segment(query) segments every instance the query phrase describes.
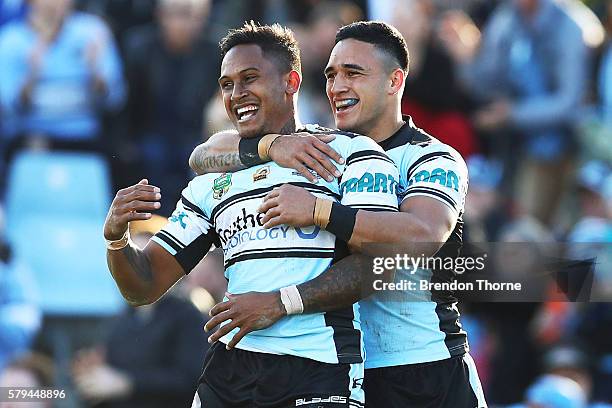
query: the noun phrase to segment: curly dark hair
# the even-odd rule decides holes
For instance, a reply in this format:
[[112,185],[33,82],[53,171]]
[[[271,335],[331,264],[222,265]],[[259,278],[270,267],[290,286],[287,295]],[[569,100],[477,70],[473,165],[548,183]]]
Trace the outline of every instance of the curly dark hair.
[[239,28],[230,30],[226,36],[219,43],[222,58],[234,47],[238,45],[249,44],[255,44],[259,46],[264,54],[274,58],[277,62],[280,69],[284,72],[295,70],[299,72],[301,68],[300,53],[297,41],[292,30],[277,23],[270,25],[261,25],[251,20]]

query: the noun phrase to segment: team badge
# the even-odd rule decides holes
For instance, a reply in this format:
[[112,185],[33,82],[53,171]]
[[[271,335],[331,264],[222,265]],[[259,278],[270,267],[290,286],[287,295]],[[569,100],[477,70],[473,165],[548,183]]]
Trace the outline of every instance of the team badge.
[[213,185],[213,197],[216,199],[220,199],[229,189],[231,185],[231,174],[224,173],[221,176],[214,180]]
[[177,222],[184,230],[187,226],[184,220],[183,219],[188,216],[187,215],[184,211],[181,211],[177,213],[175,212],[169,219],[170,222]]
[[253,182],[259,181],[264,179],[267,178],[267,177],[270,172],[270,166],[266,166],[259,169],[253,173]]

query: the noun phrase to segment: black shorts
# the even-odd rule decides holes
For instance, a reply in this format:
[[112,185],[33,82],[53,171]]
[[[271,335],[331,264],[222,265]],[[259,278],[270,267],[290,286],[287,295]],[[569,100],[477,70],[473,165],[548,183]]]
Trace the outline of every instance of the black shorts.
[[329,364],[289,355],[281,355],[253,352],[238,349],[226,350],[224,343],[216,342],[210,349],[205,358],[204,367],[193,406],[198,408],[198,398],[202,408],[283,408],[288,407],[321,408],[363,408],[363,391],[361,387],[363,380],[363,364]]
[[365,370],[364,388],[366,400],[366,407],[376,408],[380,407],[391,408],[483,408],[487,407],[473,360],[468,354],[439,361],[424,363],[369,369]]

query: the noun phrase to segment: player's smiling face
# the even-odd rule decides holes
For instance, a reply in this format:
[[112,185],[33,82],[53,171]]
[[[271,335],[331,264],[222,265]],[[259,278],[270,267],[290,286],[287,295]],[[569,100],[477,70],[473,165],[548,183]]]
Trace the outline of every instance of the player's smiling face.
[[339,129],[367,135],[382,117],[388,103],[385,90],[389,75],[385,67],[379,50],[375,49],[375,45],[352,39],[346,39],[337,43],[333,49],[324,72],[326,79],[326,91],[334,117],[336,125]]
[[224,105],[228,116],[238,131],[241,137],[253,137],[267,133],[278,133],[283,126],[290,120],[293,115],[291,99],[286,93],[286,76],[281,73],[275,64],[274,58],[266,58],[259,46],[254,44],[245,44],[236,46],[229,50],[223,59],[221,67],[221,75],[219,79]]

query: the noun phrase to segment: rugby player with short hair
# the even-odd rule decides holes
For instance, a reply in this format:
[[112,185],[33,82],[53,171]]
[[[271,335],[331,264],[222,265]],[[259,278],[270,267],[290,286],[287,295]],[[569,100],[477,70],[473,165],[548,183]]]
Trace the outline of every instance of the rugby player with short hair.
[[[423,247],[417,243],[437,243],[426,255],[453,253],[461,242],[463,210],[468,181],[466,165],[457,152],[415,126],[410,118],[401,114],[401,98],[408,69],[408,53],[405,41],[396,29],[382,22],[357,22],[341,28],[325,70],[327,94],[338,129],[366,135],[376,141],[394,161],[400,170],[401,202],[399,213],[357,212],[349,238],[367,242],[383,242],[397,244],[410,256],[419,256]],[[366,375],[364,383],[367,405],[374,407],[418,407],[481,408],[486,404],[474,363],[468,353],[467,337],[460,324],[456,298],[449,292],[423,291],[424,300],[415,302],[414,293],[378,293],[361,302],[366,350]],[[333,267],[315,279],[297,286],[305,313],[330,309],[362,296],[360,283],[369,280],[358,271]],[[215,316],[207,325],[208,329],[228,318],[244,332],[257,330],[275,321],[282,312],[273,307],[279,293],[239,295],[219,304],[212,311]],[[266,195],[261,209],[268,229],[279,224],[308,225],[313,223],[313,208],[310,193],[294,186],[284,186]],[[269,156],[280,165],[298,168],[309,166],[327,179],[331,173],[331,162],[320,159],[321,147],[306,138],[290,135],[278,137],[269,149]],[[222,144],[219,138],[213,138],[193,151],[190,163],[201,174],[220,163],[214,157],[221,154],[235,158],[222,165],[245,165],[256,154],[234,136],[225,133]],[[405,270],[397,270],[396,279],[416,280],[420,278],[446,283],[454,277],[451,270],[419,270],[414,276]],[[224,335],[226,331],[222,327],[212,338]],[[239,338],[229,344],[238,344]]]
[[[336,182],[309,183],[295,170],[268,163],[233,173],[212,173],[194,178],[184,190],[169,223],[141,249],[130,242],[127,230],[129,221],[151,218],[151,212],[159,207],[160,191],[146,180],[118,192],[112,204],[104,227],[109,268],[123,295],[133,306],[154,302],[206,255],[213,244],[223,249],[228,291],[234,294],[278,291],[281,295],[275,306],[288,314],[301,311],[296,285],[317,277],[335,261],[342,266],[349,246],[359,245],[353,240],[339,241],[335,235],[344,235],[347,221],[362,205],[380,211],[397,211],[397,186],[399,175],[396,167],[379,146],[367,137],[334,131],[330,147],[347,157],[346,163],[335,168],[346,182],[367,178],[378,181],[375,187],[348,189]],[[333,311],[285,316],[266,329],[245,334],[232,322],[224,324],[227,335],[212,345],[205,359],[203,372],[194,402],[194,407],[278,407],[299,406],[336,407],[363,407],[363,347],[357,305],[348,304]],[[315,126],[299,125],[295,107],[301,80],[299,52],[292,31],[278,25],[260,26],[251,22],[227,35],[220,44],[223,58],[219,82],[227,114],[244,140],[266,133],[289,133],[304,129],[316,133],[329,133]],[[303,228],[284,225],[264,229],[264,215],[257,211],[264,196],[285,182],[314,194],[309,197],[317,208],[317,225]],[[243,338],[236,348],[225,347],[230,339],[238,334]],[[353,268],[350,262],[343,267]]]

